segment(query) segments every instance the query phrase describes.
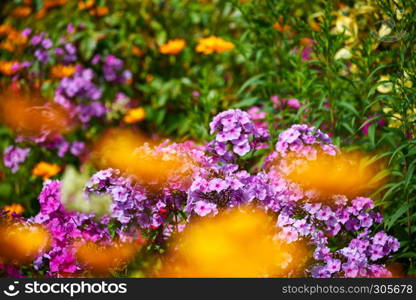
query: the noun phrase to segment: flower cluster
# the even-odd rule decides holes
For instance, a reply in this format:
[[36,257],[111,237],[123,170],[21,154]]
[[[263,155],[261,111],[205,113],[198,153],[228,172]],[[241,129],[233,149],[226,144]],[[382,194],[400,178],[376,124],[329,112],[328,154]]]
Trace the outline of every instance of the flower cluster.
[[27,156],[29,155],[30,149],[31,148],[21,148],[14,146],[8,146],[4,151],[3,155],[3,159],[4,165],[12,171],[12,173],[16,173],[19,169],[21,164],[25,161]]
[[[350,200],[344,195],[332,195],[331,201],[323,202],[310,191],[291,181],[271,159],[278,157],[281,162],[292,155],[313,160],[312,152],[319,148],[327,155],[335,155],[339,150],[331,143],[331,139],[318,129],[304,125],[295,125],[280,134],[275,151],[263,169],[249,173],[241,160],[234,159],[234,154],[242,156],[259,148],[258,144],[267,141],[268,132],[254,123],[249,114],[240,110],[228,110],[217,115],[211,123],[211,133],[216,133],[215,139],[204,146],[198,146],[190,142],[177,144],[166,141],[157,146],[143,145],[134,150],[144,158],[148,156],[162,160],[179,159],[183,164],[167,173],[164,180],[151,180],[116,169],[104,169],[92,175],[83,187],[81,200],[90,203],[99,199],[109,199],[109,206],[103,213],[70,211],[61,202],[61,183],[57,181],[46,181],[39,197],[40,213],[28,222],[46,225],[53,238],[52,249],[35,260],[34,264],[37,269],[45,268],[51,276],[60,276],[65,273],[83,272],[83,266],[76,261],[74,243],[78,240],[106,243],[111,242],[113,233],[120,240],[131,240],[143,232],[152,236],[153,243],[161,243],[174,233],[182,230],[195,216],[204,217],[215,215],[222,210],[249,204],[277,215],[276,239],[288,244],[296,242],[306,243],[314,250],[304,274],[316,277],[372,277],[391,276],[383,263],[399,246],[398,240],[382,231],[374,231],[375,226],[382,223],[382,216],[375,209],[372,199],[360,196]],[[228,150],[231,159],[226,159]],[[244,151],[237,146],[244,145]]]
[[[371,234],[373,225],[381,223],[382,219],[381,215],[373,210],[374,206],[373,202],[370,198],[358,197],[351,201],[351,205],[347,205],[348,201],[344,196],[336,196],[334,200],[334,207],[317,203],[307,202],[297,207],[296,213],[290,210],[282,210],[278,218],[277,226],[283,230],[279,234],[279,238],[291,242],[308,238],[315,248],[313,257],[316,262],[310,271],[313,277],[375,277],[386,276],[390,273],[381,265],[376,263],[379,260],[387,257],[393,252],[398,251],[399,243],[396,239],[382,232]],[[334,250],[329,247],[330,241],[336,241],[342,238],[342,233],[348,233],[353,236],[346,247]]]
[[322,150],[326,153],[330,155],[335,155],[337,150],[335,146],[331,144],[331,140],[329,136],[318,129],[314,127],[310,127],[306,125],[295,124],[288,129],[282,132],[279,136],[278,142],[276,144],[276,150],[282,157],[286,156],[288,152],[294,153],[299,156],[311,157],[312,159],[316,154],[316,149],[312,146],[319,145]]
[[75,273],[82,270],[82,267],[77,263],[75,255],[74,243],[77,239],[81,239],[93,241],[110,241],[110,235],[108,229],[95,221],[93,215],[88,215],[76,212],[67,212],[61,202],[61,183],[58,181],[50,181],[45,183],[42,191],[39,196],[40,210],[39,214],[28,221],[31,222],[44,225],[49,231],[52,236],[52,249],[35,260],[34,265],[36,269],[42,268],[48,263],[47,269],[51,276],[62,276],[66,273]]
[[236,154],[239,156],[244,156],[252,150],[257,149],[263,146],[269,135],[267,129],[255,126],[248,113],[238,109],[233,109],[222,112],[214,117],[213,121],[210,124],[210,133],[212,134],[216,133],[215,140],[210,143],[210,146],[217,155],[229,160],[231,158]]
[[202,53],[206,55],[214,53],[220,53],[231,50],[236,46],[231,42],[227,41],[215,36],[208,36],[210,37],[200,39],[196,47],[196,51]]

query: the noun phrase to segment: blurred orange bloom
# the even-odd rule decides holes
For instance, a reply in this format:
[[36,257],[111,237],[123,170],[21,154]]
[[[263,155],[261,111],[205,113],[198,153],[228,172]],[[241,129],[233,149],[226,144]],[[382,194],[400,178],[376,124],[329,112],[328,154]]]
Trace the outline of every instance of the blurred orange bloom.
[[[0,61],[0,73],[9,76],[16,74],[20,68],[19,62],[17,61]],[[13,50],[13,46],[9,45],[12,47],[11,49]],[[4,45],[3,43],[2,47]]]
[[389,172],[386,168],[385,160],[374,160],[369,156],[357,151],[343,153],[339,153],[334,156],[328,155],[319,151],[315,160],[301,159],[294,157],[288,157],[285,161],[289,171],[284,171],[289,179],[299,184],[306,189],[311,189],[319,192],[321,196],[341,195],[345,195],[351,198],[361,195],[365,195],[375,191],[384,184]]
[[15,222],[8,222],[3,221],[0,225],[0,258],[4,263],[11,264],[29,264],[39,255],[48,250],[51,238],[49,232],[43,227],[39,225],[28,225]]
[[153,81],[154,77],[153,75],[149,74],[147,74],[145,78],[147,83],[149,83]]
[[114,241],[110,244],[100,245],[100,244],[88,241],[82,241],[75,244],[76,253],[76,257],[78,261],[94,274],[99,275],[108,275],[122,268],[131,261],[140,249],[142,244],[139,245],[135,242],[126,242]]
[[109,8],[106,6],[101,6],[94,8],[89,11],[89,13],[90,15],[100,17],[108,14],[109,12]]
[[298,242],[289,244],[275,238],[278,232],[273,218],[262,211],[247,207],[225,211],[220,215],[210,218],[203,218],[190,223],[173,241],[167,255],[162,261],[162,269],[155,272],[158,277],[274,277],[290,277],[301,276],[310,257],[310,253],[305,243]]
[[12,203],[12,204],[4,206],[3,208],[6,212],[7,210],[7,215],[11,217],[13,213],[19,215],[21,215],[25,210],[23,206],[21,204],[17,203]]
[[51,73],[52,77],[59,79],[71,76],[75,71],[75,66],[71,65],[64,65],[58,64],[60,65],[53,66],[51,69]]
[[11,25],[7,24],[1,24],[0,27],[0,34],[1,36],[6,35],[7,35],[13,31],[14,31],[14,29]]
[[83,1],[82,0],[78,2],[78,8],[81,10],[85,10],[90,8],[95,5],[95,0],[91,0]]
[[210,36],[210,37],[200,39],[197,46],[196,47],[196,51],[202,53],[206,55],[214,53],[221,53],[232,49],[236,46],[234,44],[228,41],[226,41],[218,37],[214,36]]
[[68,112],[61,106],[55,103],[46,101],[38,93],[26,93],[15,91],[10,89],[0,94],[0,121],[18,134],[29,137],[45,136],[47,138],[54,135],[66,132],[72,128],[72,121],[69,116]]
[[185,40],[181,39],[173,39],[175,40],[170,40],[166,43],[162,45],[161,44],[160,50],[159,48],[160,53],[165,54],[175,55],[180,53],[184,48],[186,45],[186,44]]
[[273,24],[273,28],[277,31],[283,33],[289,32],[291,28],[290,27],[288,24],[284,24],[284,22],[283,17],[280,17],[278,22],[276,22]]
[[130,124],[138,122],[146,118],[144,117],[146,116],[144,108],[140,107],[135,108],[131,109],[130,109],[124,117],[123,120],[126,123]]
[[143,53],[141,49],[137,47],[133,47],[132,50],[132,54],[136,56],[140,56],[139,57],[143,55]]
[[43,7],[48,10],[49,9],[56,7],[59,7],[65,5],[67,2],[67,0],[44,0],[43,3]]
[[98,140],[93,149],[91,158],[96,165],[100,168],[111,168],[118,169],[144,182],[162,183],[167,180],[167,176],[173,172],[180,170],[184,166],[186,162],[179,158],[174,154],[167,155],[156,154],[150,146],[147,140],[141,135],[130,130],[113,128],[109,130]]
[[12,16],[16,17],[17,18],[24,18],[30,15],[32,11],[32,8],[28,6],[20,6],[16,8],[11,12]]
[[301,45],[305,47],[311,47],[314,43],[312,39],[307,37],[303,37],[305,38],[301,38],[300,41]]
[[43,161],[40,161],[32,170],[32,175],[37,176],[41,176],[43,180],[46,180],[56,175],[61,171],[61,167],[55,164],[51,164]]

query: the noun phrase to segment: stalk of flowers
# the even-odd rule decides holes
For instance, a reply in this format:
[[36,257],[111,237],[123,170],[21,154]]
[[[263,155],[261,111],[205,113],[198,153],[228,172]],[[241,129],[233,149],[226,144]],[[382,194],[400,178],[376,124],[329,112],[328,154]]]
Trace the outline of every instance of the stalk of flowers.
[[88,241],[107,243],[111,241],[110,233],[106,226],[108,218],[102,217],[97,223],[95,214],[86,214],[66,211],[61,202],[61,183],[58,181],[47,181],[44,185],[43,189],[39,196],[39,200],[41,208],[39,213],[34,217],[27,221],[46,226],[52,236],[52,249],[46,253],[36,258],[34,262],[34,266],[36,270],[45,269],[48,275],[54,277],[83,272],[83,268],[76,260],[76,250],[74,246],[74,242],[81,239]]
[[[84,196],[86,201],[94,195],[110,195],[112,200],[109,212],[98,219],[94,214],[87,214],[66,211],[61,202],[61,183],[57,181],[45,182],[44,187],[39,197],[41,208],[40,213],[30,221],[41,224],[45,224],[49,229],[53,237],[53,249],[35,260],[35,266],[38,270],[48,262],[48,269],[51,276],[56,276],[62,273],[69,273],[82,272],[83,268],[76,260],[76,251],[74,247],[74,241],[81,239],[96,242],[106,243],[110,242],[109,223],[118,224],[116,231],[117,237],[123,240],[130,239],[137,234],[137,228],[153,230],[161,227],[172,212],[178,212],[184,205],[186,199],[184,191],[189,185],[178,179],[180,172],[170,179],[169,186],[157,191],[150,189],[128,177],[122,177],[119,170],[107,169],[94,174],[86,184]],[[184,157],[188,157],[190,153],[194,153],[196,157],[201,157],[203,153],[190,143],[166,145],[166,143],[158,146],[156,152],[162,155],[172,155],[181,152]],[[173,230],[183,229],[183,224],[176,224],[172,221],[163,228],[162,235],[170,235]]]
[[251,121],[248,113],[238,109],[232,109],[223,112],[214,117],[213,121],[210,124],[210,134],[216,133],[215,140],[210,142],[208,145],[209,149],[221,159],[228,161],[235,159],[236,155],[243,156],[250,152],[250,150],[264,147],[264,142],[270,137],[267,129],[255,126],[255,124]]
[[[380,213],[374,211],[374,203],[370,198],[360,197],[350,200],[344,195],[333,195],[329,205],[323,203],[316,198],[316,191],[305,190],[301,187],[287,179],[281,172],[282,168],[276,168],[272,166],[267,175],[270,179],[269,184],[276,185],[277,191],[285,191],[283,198],[281,193],[275,194],[271,199],[282,199],[278,201],[274,200],[266,202],[268,208],[279,213],[277,226],[283,229],[279,237],[287,241],[308,240],[316,247],[314,253],[315,265],[309,270],[312,277],[378,277],[390,275],[382,262],[392,253],[398,250],[399,246],[398,240],[381,232],[375,233],[373,227],[383,221]],[[328,155],[335,155],[339,151],[330,142],[330,138],[317,129],[304,126],[294,125],[289,129],[282,132],[276,145],[277,154],[273,157],[304,156],[307,160],[316,158],[316,150],[311,145],[317,146]],[[330,241],[335,245],[341,245],[340,239],[345,239],[345,232],[349,237],[349,243],[346,247],[331,250],[328,246]],[[292,201],[282,200],[289,196],[292,197]],[[383,240],[379,242],[380,236],[384,236]],[[272,154],[269,159],[273,158]]]

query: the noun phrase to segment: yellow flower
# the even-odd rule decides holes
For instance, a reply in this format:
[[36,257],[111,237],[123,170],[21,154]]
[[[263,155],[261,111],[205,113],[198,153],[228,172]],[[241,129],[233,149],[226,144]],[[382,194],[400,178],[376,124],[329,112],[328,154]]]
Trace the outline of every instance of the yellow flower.
[[335,57],[335,60],[344,59],[350,59],[352,56],[351,50],[347,48],[342,48],[336,52],[334,59]]
[[11,217],[13,213],[20,215],[25,211],[24,207],[20,204],[16,203],[12,203],[12,204],[4,206],[3,208],[6,212],[7,210],[7,215]]
[[75,67],[71,65],[66,66],[64,65],[58,64],[60,65],[53,66],[51,69],[51,76],[58,79],[71,76],[75,71]]
[[130,109],[124,117],[123,120],[126,123],[130,124],[138,122],[143,120],[145,117],[146,116],[145,111],[142,107],[138,107],[136,108]]
[[210,37],[200,39],[197,46],[196,47],[196,51],[207,55],[209,54],[216,53],[221,53],[232,49],[235,47],[233,43],[224,40],[218,37],[214,36],[210,36]]
[[35,176],[42,176],[42,179],[45,180],[49,179],[49,178],[54,176],[58,174],[61,170],[61,169],[58,165],[54,164],[46,163],[48,162],[41,161],[33,168],[32,173]]
[[175,40],[170,40],[166,43],[162,45],[161,44],[160,50],[159,48],[160,53],[165,54],[175,55],[180,53],[184,48],[186,46],[186,42],[182,39],[173,39]]
[[346,44],[350,44],[355,42],[357,40],[358,32],[358,24],[356,20],[355,16],[346,16],[340,13],[335,22],[335,26],[332,30],[332,33],[336,34],[340,34],[344,33],[348,38],[346,41]]
[[392,91],[393,87],[393,83],[388,81],[390,80],[390,79],[389,75],[382,75],[378,81],[379,82],[384,82],[377,86],[377,91],[381,93],[388,93]]

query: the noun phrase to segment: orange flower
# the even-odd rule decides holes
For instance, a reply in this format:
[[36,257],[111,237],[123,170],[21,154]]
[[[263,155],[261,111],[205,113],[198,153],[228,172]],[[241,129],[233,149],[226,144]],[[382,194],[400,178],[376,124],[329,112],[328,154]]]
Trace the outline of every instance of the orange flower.
[[132,50],[132,54],[136,56],[140,56],[139,57],[143,55],[143,53],[141,49],[137,47],[133,47]]
[[14,75],[19,69],[20,68],[19,63],[20,62],[14,61],[0,61],[0,73],[1,73],[8,76]]
[[93,9],[92,8],[89,12],[90,15],[100,17],[108,14],[109,12],[109,8],[106,6],[100,6]]
[[47,12],[48,11],[44,8],[42,8],[38,11],[37,12],[35,16],[36,16],[36,19],[40,19],[44,18]]
[[13,52],[14,51],[14,47],[13,43],[9,42],[11,41],[6,40],[0,43],[0,48],[10,52]]
[[78,8],[81,10],[85,10],[91,8],[95,3],[95,1],[93,0],[89,0],[85,1],[79,1],[78,4]]
[[305,37],[303,38],[301,38],[300,41],[301,45],[305,47],[311,47],[314,43],[312,39]]
[[16,222],[6,222],[8,221],[0,223],[0,243],[3,247],[0,247],[0,259],[8,264],[30,264],[34,259],[45,251],[50,247],[50,240],[51,240],[49,232],[43,227],[39,225],[29,225]]
[[13,27],[8,24],[2,24],[4,25],[0,25],[0,36],[4,35],[8,35],[12,32],[14,31]]
[[320,27],[319,23],[313,20],[311,21],[310,21],[309,25],[312,30],[316,31],[320,31],[321,27]]
[[4,206],[3,209],[8,212],[7,213],[8,216],[11,217],[13,213],[20,215],[25,211],[24,207],[20,204],[16,203],[12,203],[12,204]]
[[60,65],[53,66],[51,69],[51,76],[57,79],[61,79],[62,78],[71,76],[75,71],[75,67],[71,65],[66,66],[64,65],[58,64]]
[[196,51],[204,54],[221,53],[232,49],[235,47],[233,43],[224,40],[218,37],[214,36],[210,36],[210,37],[200,39],[197,46],[196,47]]
[[12,15],[17,18],[24,18],[31,14],[32,10],[32,8],[28,6],[21,6],[16,8],[12,11]]
[[130,109],[124,117],[123,121],[126,123],[130,124],[135,123],[141,121],[145,118],[145,111],[142,107],[138,107],[136,108]]
[[139,251],[142,244],[138,245],[135,241],[131,242],[127,242],[113,241],[113,243],[106,245],[102,245],[89,241],[77,242],[75,246],[77,261],[83,265],[88,269],[95,274],[108,275],[112,272],[122,268],[133,259],[135,254]]
[[44,0],[44,1],[43,5],[45,9],[50,9],[55,7],[59,7],[65,5],[67,2],[67,0]]
[[35,176],[42,176],[42,179],[45,180],[49,179],[49,178],[54,176],[58,174],[61,170],[60,166],[56,165],[57,164],[52,164],[42,161],[41,161],[33,168],[32,173]]
[[288,24],[284,24],[284,20],[282,16],[280,17],[278,22],[274,23],[273,28],[277,31],[283,33],[289,32],[291,28],[290,27]]
[[153,75],[149,74],[147,74],[145,80],[146,78],[146,82],[149,83],[153,81],[154,77]]
[[171,40],[161,46],[159,50],[161,52],[159,53],[166,54],[175,55],[180,53],[184,48],[186,46],[186,42],[182,39],[173,39],[175,40]]

